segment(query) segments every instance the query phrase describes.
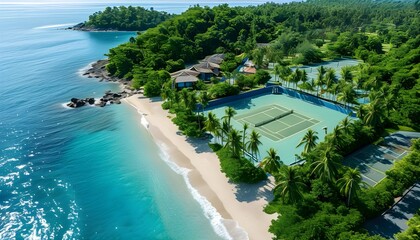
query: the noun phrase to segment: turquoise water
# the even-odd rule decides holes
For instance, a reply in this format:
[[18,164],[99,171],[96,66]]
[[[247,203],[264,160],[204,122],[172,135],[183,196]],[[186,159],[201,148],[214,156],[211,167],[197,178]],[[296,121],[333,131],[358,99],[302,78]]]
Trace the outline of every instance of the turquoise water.
[[[218,239],[225,234],[218,221],[218,214],[209,206],[196,200],[197,196],[185,182],[186,171],[166,163],[170,159],[151,139],[147,131],[140,126],[136,111],[127,105],[111,106],[103,108],[87,107],[75,110],[64,108],[63,104],[73,97],[98,97],[106,90],[119,88],[115,83],[100,83],[96,80],[84,78],[80,75],[80,70],[95,60],[103,58],[108,49],[128,40],[134,33],[94,33],[67,31],[57,29],[83,21],[90,13],[104,8],[105,4],[65,5],[16,5],[0,4],[0,27],[2,31],[0,39],[0,94],[1,98],[0,111],[0,239],[207,239]],[[187,4],[177,4],[175,11],[186,9]]]
[[[298,113],[317,120],[320,122],[290,136],[278,141],[274,141],[262,135],[261,140],[262,144],[260,147],[260,159],[266,157],[268,148],[273,148],[277,150],[277,152],[281,159],[286,164],[291,164],[296,161],[295,154],[299,155],[303,150],[303,146],[296,148],[302,138],[309,128],[318,132],[319,141],[322,141],[325,137],[324,127],[327,127],[327,132],[331,132],[336,125],[347,116],[346,114],[320,106],[295,98],[289,96],[285,94],[277,95],[271,94],[247,98],[228,103],[209,110],[216,114],[220,118],[224,116],[226,107],[230,106],[234,108],[238,115],[242,114],[267,105],[275,104],[293,110]],[[232,118],[231,123],[235,129],[242,130],[243,128],[242,124]],[[247,129],[248,135],[253,129]]]

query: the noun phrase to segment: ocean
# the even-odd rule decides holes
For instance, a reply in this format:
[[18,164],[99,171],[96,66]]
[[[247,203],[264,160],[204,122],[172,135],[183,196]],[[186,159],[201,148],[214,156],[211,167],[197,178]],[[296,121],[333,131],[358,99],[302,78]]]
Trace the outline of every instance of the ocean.
[[[119,85],[82,77],[82,71],[92,62],[104,58],[109,49],[127,41],[135,33],[129,32],[78,32],[64,29],[87,19],[92,13],[117,4],[107,3],[59,3],[46,2],[28,3],[19,1],[12,3],[0,2],[0,104],[0,239],[224,239],[229,239],[220,217],[213,207],[192,188],[187,179],[188,170],[180,168],[171,162],[163,147],[155,143],[137,116],[137,112],[127,104],[98,107],[85,107],[78,109],[69,109],[64,106],[71,98],[99,97],[107,90],[119,90]],[[145,7],[178,14],[198,2],[154,1],[154,3],[141,3]],[[215,5],[221,2],[204,2],[199,5]],[[246,3],[234,1],[235,5],[250,5]]]

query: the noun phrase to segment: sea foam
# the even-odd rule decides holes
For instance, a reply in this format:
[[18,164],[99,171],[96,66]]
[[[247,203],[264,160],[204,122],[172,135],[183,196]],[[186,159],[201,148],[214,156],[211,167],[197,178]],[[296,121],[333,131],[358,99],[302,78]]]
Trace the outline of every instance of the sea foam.
[[71,26],[73,26],[77,23],[67,23],[63,24],[60,24],[46,25],[32,28],[35,29],[55,29]]
[[[212,227],[216,233],[218,235],[224,239],[233,240],[228,231],[224,223],[225,219],[223,219],[219,212],[214,208],[210,202],[195,189],[192,185],[188,176],[188,173],[192,170],[178,166],[175,162],[171,160],[170,156],[168,153],[168,147],[162,142],[156,142],[160,150],[160,156],[163,161],[176,173],[182,176],[187,186],[193,197],[199,204],[203,211],[206,218],[210,220]],[[244,232],[243,236],[248,235]]]

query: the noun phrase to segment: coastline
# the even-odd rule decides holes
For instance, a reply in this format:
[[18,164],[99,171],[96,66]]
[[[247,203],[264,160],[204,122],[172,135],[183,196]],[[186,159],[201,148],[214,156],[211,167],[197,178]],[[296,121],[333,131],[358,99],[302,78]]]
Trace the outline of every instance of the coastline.
[[[139,94],[126,98],[122,101],[136,109],[140,114],[138,115],[143,126],[148,128],[148,130],[155,142],[160,146],[164,146],[164,150],[172,162],[182,168],[189,169],[186,181],[194,189],[214,207],[222,219],[222,224],[214,224],[212,217],[205,213],[208,218],[212,221],[213,228],[219,233],[221,231],[228,232],[232,239],[272,239],[273,235],[267,231],[272,220],[276,218],[276,214],[269,215],[263,212],[263,208],[272,198],[272,189],[274,186],[274,179],[271,178],[265,182],[257,184],[232,184],[220,170],[219,161],[217,155],[208,147],[208,140],[204,139],[187,139],[185,135],[180,134],[176,125],[170,120],[168,111],[161,108],[161,101],[157,99],[149,99]],[[223,227],[227,229],[215,229]],[[146,119],[147,123],[143,120]]]

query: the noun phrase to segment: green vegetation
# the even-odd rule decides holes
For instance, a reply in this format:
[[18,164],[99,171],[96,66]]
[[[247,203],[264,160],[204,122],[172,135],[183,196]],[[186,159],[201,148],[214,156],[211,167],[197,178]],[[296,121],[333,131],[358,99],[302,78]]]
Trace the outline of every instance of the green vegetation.
[[409,226],[407,230],[401,233],[396,234],[395,237],[398,240],[411,240],[420,239],[420,214],[415,214],[408,222],[408,226]]
[[[134,38],[128,42],[110,50],[107,69],[111,75],[131,80],[134,88],[144,87],[146,96],[160,95],[167,101],[162,105],[177,115],[173,120],[187,136],[201,136],[206,130],[215,136],[217,144],[212,145],[220,158],[222,170],[233,182],[255,182],[265,178],[264,170],[276,178],[275,199],[265,210],[270,213],[278,212],[280,217],[271,223],[270,230],[277,239],[383,239],[377,236],[369,236],[362,227],[364,221],[379,214],[391,205],[394,198],[420,178],[420,160],[419,139],[413,143],[413,151],[395,164],[393,168],[386,172],[386,178],[375,187],[365,188],[361,180],[359,171],[343,166],[342,161],[344,156],[363,146],[378,140],[387,129],[405,129],[420,130],[420,28],[419,1],[331,0],[307,0],[309,1],[284,4],[268,3],[254,7],[230,7],[224,4],[213,8],[194,6],[182,14],[168,19]],[[260,140],[260,135],[253,131],[248,135],[246,126],[240,131],[232,128],[230,122],[235,113],[233,109],[227,109],[225,117],[220,121],[210,112],[207,117],[202,114],[208,99],[232,95],[268,82],[270,75],[263,69],[274,63],[274,80],[283,85],[340,103],[345,107],[355,110],[359,119],[355,121],[345,118],[320,144],[315,132],[308,132],[299,144],[305,146],[300,158],[307,160],[300,166],[289,167],[282,164],[275,150],[270,151],[258,169],[244,157],[258,160]],[[225,53],[226,59],[221,65],[221,71],[227,79],[235,78],[235,84],[220,83],[218,78],[212,78],[210,85],[200,82],[194,86],[195,90],[176,90],[168,73],[184,68],[184,63],[192,63],[214,53]],[[316,79],[309,79],[305,71],[297,69],[292,71],[290,66],[319,62],[326,59],[335,59],[344,56],[356,58],[364,61],[356,67],[342,68],[339,78],[335,70],[319,67]],[[238,75],[235,70],[245,56],[250,56],[258,70],[254,76]],[[368,100],[369,104],[358,104],[359,97]],[[197,108],[198,101],[202,106]]]
[[[165,70],[172,72],[183,68],[185,63],[191,63],[213,53],[225,53],[226,61],[222,63],[221,68],[225,76],[229,78],[244,56],[250,56],[258,68],[265,68],[269,62],[284,66],[290,64],[299,64],[319,62],[322,58],[331,59],[342,56],[357,57],[365,62],[358,67],[346,70],[348,74],[339,79],[332,70],[326,69],[320,72],[319,78],[314,80],[308,79],[305,72],[275,69],[275,75],[280,77],[286,85],[340,102],[353,108],[357,97],[367,97],[368,93],[378,92],[382,87],[386,87],[382,98],[388,102],[389,126],[403,125],[417,129],[420,124],[420,100],[418,96],[420,71],[419,58],[420,31],[418,27],[420,20],[414,1],[395,2],[391,1],[351,0],[309,0],[309,1],[284,4],[267,3],[256,7],[230,7],[225,4],[213,8],[194,6],[182,14],[168,19],[116,48],[111,49],[108,55],[110,61],[107,67],[110,74],[130,80],[135,80],[133,86],[137,88],[155,80],[146,77],[154,71]],[[258,71],[254,77],[237,77],[236,87],[245,90],[266,82],[268,74]],[[221,97],[238,93],[238,89],[221,84],[210,88],[213,97]],[[355,88],[367,91],[366,96],[355,93]],[[157,91],[151,91],[154,95],[159,92],[156,80],[152,85]],[[384,51],[383,45],[391,47]],[[256,43],[270,43],[261,46]],[[201,84],[197,89],[204,89]]]
[[170,18],[172,15],[165,12],[154,11],[152,7],[150,10],[140,7],[126,6],[121,6],[119,7],[107,7],[103,12],[101,11],[95,13],[89,16],[89,20],[85,24],[86,27],[102,30],[108,30],[137,31],[143,31],[149,28],[157,26],[160,23]]

